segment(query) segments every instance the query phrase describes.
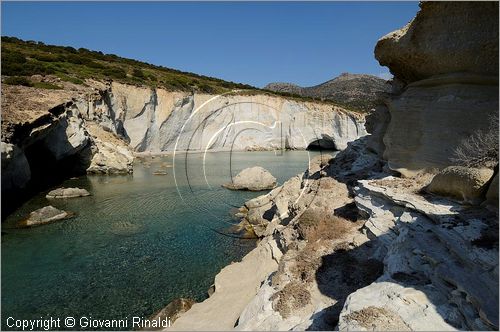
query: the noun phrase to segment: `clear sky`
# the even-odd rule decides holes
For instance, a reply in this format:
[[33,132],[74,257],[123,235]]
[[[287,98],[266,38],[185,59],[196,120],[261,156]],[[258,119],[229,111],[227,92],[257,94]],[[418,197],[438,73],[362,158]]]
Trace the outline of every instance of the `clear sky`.
[[1,2],[2,35],[13,36],[23,39],[41,41],[50,44],[87,48],[181,70],[188,71],[261,87],[271,81],[291,82],[304,86],[319,84],[344,72],[380,75],[389,72],[374,59],[373,50],[377,40],[384,35],[403,26],[413,18],[418,10],[418,2],[202,2],[146,2]]

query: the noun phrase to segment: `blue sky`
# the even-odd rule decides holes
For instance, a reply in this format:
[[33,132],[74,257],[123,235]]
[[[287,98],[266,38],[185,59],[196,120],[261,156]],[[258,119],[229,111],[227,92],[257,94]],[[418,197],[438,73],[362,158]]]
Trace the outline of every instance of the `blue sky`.
[[372,54],[376,41],[384,35],[403,26],[413,18],[418,10],[418,2],[214,2],[146,2],[1,2],[2,34],[28,40],[42,41],[49,44],[88,48],[186,71],[217,77],[227,80],[246,83],[261,87],[267,83],[276,81],[291,82],[304,86],[319,84],[344,72],[378,74],[389,72],[386,68],[380,66]]

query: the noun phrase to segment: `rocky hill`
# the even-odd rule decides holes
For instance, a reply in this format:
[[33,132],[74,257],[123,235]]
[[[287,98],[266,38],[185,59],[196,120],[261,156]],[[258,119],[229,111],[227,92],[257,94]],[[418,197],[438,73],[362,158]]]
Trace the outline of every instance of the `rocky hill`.
[[303,87],[290,83],[270,83],[263,88],[275,92],[286,93],[323,100],[329,100],[350,107],[365,111],[367,111],[376,106],[378,101],[383,94],[389,92],[390,88],[388,82],[376,76],[361,74],[356,74],[344,73],[333,79],[318,85],[310,87]]

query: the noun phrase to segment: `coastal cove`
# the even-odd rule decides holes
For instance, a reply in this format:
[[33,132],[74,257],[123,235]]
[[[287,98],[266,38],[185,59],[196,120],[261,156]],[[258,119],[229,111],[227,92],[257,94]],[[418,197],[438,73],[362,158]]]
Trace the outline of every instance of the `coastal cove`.
[[[229,231],[230,227],[239,221],[232,216],[234,208],[264,192],[233,191],[220,187],[243,169],[257,165],[267,168],[277,179],[279,184],[308,168],[308,161],[320,151],[296,151],[268,152],[210,152],[205,156],[201,153],[177,155],[174,164],[171,156],[140,157],[136,159],[133,176],[84,176],[67,180],[61,186],[85,188],[92,194],[88,197],[59,200],[47,200],[43,191],[11,214],[3,224],[2,243],[2,301],[3,315],[21,319],[37,319],[41,317],[90,316],[96,319],[122,319],[137,316],[147,317],[162,308],[175,298],[183,297],[200,301],[204,300],[216,274],[226,265],[239,260],[255,247],[256,241],[252,239],[242,239]],[[18,228],[17,224],[31,212],[48,204],[76,214],[72,219],[32,228]]]

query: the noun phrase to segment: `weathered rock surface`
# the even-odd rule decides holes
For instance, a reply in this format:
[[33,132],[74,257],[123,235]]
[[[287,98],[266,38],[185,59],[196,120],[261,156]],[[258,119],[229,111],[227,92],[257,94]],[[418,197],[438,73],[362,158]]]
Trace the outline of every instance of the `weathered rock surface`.
[[450,159],[460,142],[479,130],[488,128],[491,115],[498,114],[498,9],[493,3],[479,3],[423,2],[419,13],[407,26],[389,34],[378,41],[374,54],[381,64],[387,66],[395,76],[393,83],[393,95],[385,101],[390,111],[391,119],[384,137],[385,149],[384,157],[388,162],[389,167],[406,176],[411,176],[425,169],[442,168],[451,165]]
[[134,157],[132,152],[125,142],[112,133],[104,130],[103,128],[93,123],[87,123],[87,127],[91,136],[94,150],[90,165],[87,169],[87,173],[102,174],[125,174],[133,172],[133,165]]
[[389,167],[407,176],[411,176],[424,169],[443,168],[452,164],[450,160],[461,141],[476,132],[490,126],[490,117],[498,111],[498,86],[495,82],[480,84],[475,84],[466,78],[462,83],[452,79],[440,82],[440,78],[432,78],[410,84],[401,95],[393,97],[388,103],[391,119],[384,137],[385,149],[384,158],[388,160]]
[[256,167],[247,168],[243,170],[239,173],[233,178],[231,183],[224,184],[223,187],[234,190],[241,190],[258,191],[267,190],[275,188],[277,183],[275,177],[269,172],[265,169],[259,166],[254,166]]
[[7,193],[17,189],[22,189],[27,185],[31,177],[31,171],[27,160],[22,150],[12,144],[1,142],[1,149],[2,191]]
[[448,2],[421,2],[421,9],[413,20],[407,25],[401,29],[390,33],[379,40],[375,49],[375,56],[381,65],[389,67],[394,76],[407,83],[424,79],[436,75],[448,73],[465,72],[498,76],[498,35],[499,31],[498,8],[495,3],[483,3],[479,4],[471,2],[456,3]]
[[310,102],[299,102],[280,97],[264,95],[229,95],[217,96],[202,94],[192,94],[137,87],[116,83],[112,83],[109,89],[87,101],[83,100],[77,103],[79,109],[89,119],[98,123],[127,140],[133,150],[154,152],[180,150],[267,150],[283,148],[304,149],[311,143],[321,139],[330,142],[333,147],[340,150],[345,148],[348,142],[366,134],[363,126],[364,120],[363,116],[330,105]]
[[71,198],[90,196],[90,194],[87,190],[79,188],[66,188],[62,187],[51,191],[46,195],[46,198],[50,199]]
[[20,225],[26,227],[36,226],[45,224],[65,219],[73,216],[73,214],[56,208],[52,206],[47,206],[31,212],[28,218],[20,222]]
[[[370,238],[376,237],[381,244],[376,251],[384,257],[384,274],[374,283],[357,291],[349,296],[340,316],[339,328],[350,330],[359,328],[359,324],[348,317],[352,313],[371,306],[380,307],[396,312],[410,329],[436,330],[463,329],[475,330],[496,329],[498,324],[498,244],[496,215],[481,209],[471,210],[451,201],[429,196],[425,197],[396,185],[397,179],[391,177],[381,180],[362,180],[356,190],[356,204],[371,217],[365,225]],[[489,235],[496,234],[488,241],[484,241]],[[381,326],[369,327],[379,330]]]
[[448,196],[467,203],[478,204],[482,202],[485,198],[486,191],[488,190],[488,185],[493,175],[494,171],[486,168],[479,169],[475,168],[469,168],[461,166],[449,166],[437,174],[427,188],[428,191],[439,195]]

